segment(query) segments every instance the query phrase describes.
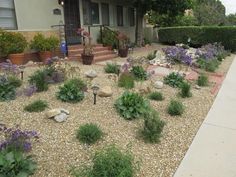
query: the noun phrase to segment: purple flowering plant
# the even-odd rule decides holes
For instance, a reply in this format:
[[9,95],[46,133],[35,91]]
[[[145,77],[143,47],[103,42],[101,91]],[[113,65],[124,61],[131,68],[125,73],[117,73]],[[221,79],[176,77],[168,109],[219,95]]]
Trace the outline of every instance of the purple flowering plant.
[[0,125],[0,132],[4,133],[6,139],[1,142],[0,143],[0,151],[7,149],[18,150],[16,151],[29,152],[32,148],[32,139],[33,139],[37,140],[39,137],[38,133],[35,131],[28,131],[19,129],[19,127],[18,126],[14,128],[7,128],[5,125],[1,124]]
[[6,74],[18,75],[20,73],[20,69],[18,65],[12,64],[12,62],[8,59],[7,58],[6,62],[4,62],[0,63],[0,71],[1,71]]

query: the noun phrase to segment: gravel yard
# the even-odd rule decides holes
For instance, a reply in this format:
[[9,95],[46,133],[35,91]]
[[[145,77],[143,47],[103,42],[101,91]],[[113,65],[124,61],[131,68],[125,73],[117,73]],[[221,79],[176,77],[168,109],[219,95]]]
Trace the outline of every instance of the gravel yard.
[[[193,97],[184,99],[177,96],[178,90],[165,85],[161,91],[166,99],[160,102],[150,101],[151,105],[160,113],[160,118],[166,122],[161,140],[159,144],[148,144],[137,137],[137,133],[143,125],[143,120],[127,121],[120,117],[114,107],[114,102],[125,90],[121,88],[118,88],[116,83],[108,78],[108,74],[105,73],[102,65],[98,65],[86,66],[76,63],[81,68],[81,77],[85,78],[83,73],[88,70],[93,69],[99,74],[92,82],[104,86],[111,86],[113,90],[113,96],[108,98],[97,98],[97,104],[93,106],[93,94],[90,89],[82,102],[75,104],[64,103],[57,99],[55,94],[58,90],[58,85],[50,85],[49,90],[45,92],[35,94],[31,97],[20,96],[15,100],[8,102],[0,102],[0,123],[6,124],[9,128],[18,125],[23,129],[34,130],[40,133],[40,137],[39,142],[35,143],[32,151],[38,164],[38,168],[33,177],[70,177],[69,170],[71,166],[79,167],[90,162],[94,152],[107,145],[115,144],[123,150],[130,149],[135,156],[135,160],[140,164],[140,168],[137,172],[137,177],[170,177],[173,175],[185,154],[200,126],[214,101],[215,95],[210,93],[212,85],[208,87],[198,90],[194,89],[195,83],[192,84],[192,91]],[[57,108],[63,108],[70,111],[70,115],[67,121],[63,123],[57,123],[53,120],[45,118],[45,111],[40,113],[28,113],[23,110],[24,106],[37,99],[41,99],[47,101],[50,107],[46,110]],[[76,129],[81,125],[90,122],[98,124],[105,134],[102,140],[91,146],[83,145],[76,139],[75,134]],[[167,106],[172,98],[177,98],[182,101],[185,107],[185,113],[180,117],[171,117],[166,111]],[[218,72],[226,74],[233,60],[232,55],[222,62]],[[39,68],[36,67],[29,67],[25,69],[25,86],[27,83],[27,77]],[[157,78],[159,81],[163,78]]]

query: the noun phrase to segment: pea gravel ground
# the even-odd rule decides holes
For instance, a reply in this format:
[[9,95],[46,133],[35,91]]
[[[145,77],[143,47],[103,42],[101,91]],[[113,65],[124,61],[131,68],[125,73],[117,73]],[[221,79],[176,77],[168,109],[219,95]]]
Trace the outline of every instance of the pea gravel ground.
[[[77,104],[72,104],[64,103],[56,99],[55,94],[58,90],[58,85],[50,85],[48,92],[38,93],[29,98],[22,96],[13,101],[7,102],[0,102],[0,123],[4,123],[9,127],[19,125],[22,129],[35,130],[40,133],[40,137],[39,142],[35,143],[32,151],[38,164],[38,169],[32,177],[70,177],[69,170],[71,166],[81,167],[82,165],[91,163],[91,158],[96,151],[107,145],[115,144],[123,150],[129,149],[135,156],[135,161],[139,162],[140,168],[135,176],[140,177],[170,177],[173,175],[189,147],[194,137],[210,108],[214,100],[215,96],[210,94],[211,86],[197,90],[192,88],[193,98],[183,99],[177,97],[178,90],[165,85],[161,91],[165,97],[165,101],[159,102],[151,101],[151,105],[160,113],[160,118],[166,122],[160,144],[147,144],[137,137],[138,132],[143,124],[143,120],[127,121],[120,117],[114,108],[114,101],[122,94],[124,90],[116,87],[116,83],[108,79],[108,75],[104,73],[103,67],[98,65],[86,66],[81,66],[81,74],[92,68],[98,72],[98,77],[92,81],[104,85],[110,85],[113,89],[114,95],[109,98],[98,98],[97,105],[93,105],[93,95],[91,90],[88,91],[84,100]],[[41,113],[29,113],[23,111],[24,106],[38,99],[46,100],[49,104],[49,109],[58,108],[64,108],[70,111],[70,115],[67,121],[63,123],[57,123],[52,120],[45,118],[45,111]],[[91,146],[83,145],[76,139],[75,134],[76,129],[81,125],[90,122],[98,124],[105,133],[103,139],[96,144]],[[172,98],[176,98],[182,101],[185,107],[185,114],[181,117],[171,117],[165,112],[168,104]],[[234,56],[226,58],[220,67],[219,71],[226,73],[230,66]],[[27,68],[25,72],[26,77],[34,72],[38,68]],[[24,84],[27,85],[27,78]]]

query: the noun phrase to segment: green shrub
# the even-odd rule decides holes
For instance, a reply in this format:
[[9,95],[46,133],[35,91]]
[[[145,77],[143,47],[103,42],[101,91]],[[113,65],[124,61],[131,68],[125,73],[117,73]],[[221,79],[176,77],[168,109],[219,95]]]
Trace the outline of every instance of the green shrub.
[[171,100],[170,104],[169,105],[167,110],[170,115],[173,116],[182,115],[184,111],[184,107],[182,103],[178,101],[174,100]]
[[37,70],[37,71],[33,73],[34,74],[29,77],[29,82],[31,85],[35,85],[37,89],[37,92],[47,91],[48,89],[48,84],[46,80],[46,72],[45,74],[44,70]]
[[13,75],[11,75],[7,77],[10,84],[14,86],[16,88],[21,86],[22,84],[22,80],[21,80],[15,76]]
[[156,49],[153,53],[149,53],[147,56],[148,61],[149,60],[152,60],[156,58],[156,51],[157,53]]
[[191,85],[187,82],[183,82],[182,86],[181,84],[181,89],[180,94],[182,98],[187,98],[192,96],[191,89]]
[[178,87],[180,88],[184,81],[184,77],[182,76],[178,73],[173,72],[168,75],[169,76],[164,77],[164,83],[170,86],[175,88]]
[[105,46],[112,46],[113,49],[116,49],[118,46],[118,42],[117,37],[118,33],[116,31],[110,30],[106,28],[104,28],[102,32],[103,32],[103,37],[101,41],[101,35],[99,35],[98,42],[98,43],[102,43]]
[[152,143],[156,143],[160,141],[159,140],[161,136],[162,131],[164,127],[165,123],[164,121],[160,120],[159,115],[155,110],[150,110],[152,111],[147,112],[144,117],[144,126],[142,131],[141,131],[143,139],[148,142]]
[[215,72],[218,68],[220,64],[220,63],[217,59],[213,59],[208,61],[204,59],[199,59],[198,58],[197,63],[201,69],[205,70],[209,72]]
[[37,100],[35,101],[30,104],[26,106],[25,106],[24,110],[28,112],[41,112],[45,110],[48,106],[47,102],[42,100]]
[[136,93],[126,92],[119,98],[118,98],[115,104],[116,109],[120,114],[123,117],[128,120],[130,120],[142,117],[145,113],[149,107],[149,104],[143,97]]
[[163,94],[159,92],[153,92],[149,94],[148,97],[149,99],[157,101],[161,101],[164,100]]
[[0,101],[3,101],[14,100],[16,96],[16,88],[14,84],[10,83],[7,77],[3,75],[0,75]]
[[119,78],[118,85],[120,87],[124,87],[125,89],[129,89],[134,88],[135,84],[134,79],[132,75],[128,73],[122,73]]
[[3,177],[26,177],[32,175],[36,169],[37,165],[36,164],[33,160],[31,156],[27,156],[22,153],[24,152],[18,151],[11,151],[7,149],[5,149],[0,151],[0,176]]
[[[218,42],[222,44],[227,50],[236,51],[236,27],[230,26],[198,26],[200,27],[195,26],[192,26],[188,27],[176,27],[160,28],[158,32],[159,40],[161,43],[170,44],[186,43],[184,44],[191,43],[189,44],[193,46],[199,46],[204,45],[210,43]],[[192,40],[188,43],[188,39]]]
[[208,81],[208,76],[204,74],[200,74],[202,75],[199,75],[197,82],[197,85],[202,86],[208,86],[209,80]]
[[131,72],[134,76],[136,80],[147,80],[147,73],[142,66],[133,66],[131,70]]
[[107,63],[104,69],[106,73],[113,73],[118,75],[120,72],[120,66],[114,63]]
[[59,87],[59,91],[57,93],[57,98],[61,100],[61,101],[73,103],[79,102],[83,100],[84,98],[84,93],[86,86],[86,85],[82,80],[78,79],[70,79],[72,80],[68,80],[64,85]]
[[87,124],[80,126],[78,130],[77,129],[77,134],[76,136],[79,140],[80,142],[88,144],[92,144],[96,143],[100,138],[101,140],[101,138],[103,134],[102,130],[95,124],[89,123],[91,124]]

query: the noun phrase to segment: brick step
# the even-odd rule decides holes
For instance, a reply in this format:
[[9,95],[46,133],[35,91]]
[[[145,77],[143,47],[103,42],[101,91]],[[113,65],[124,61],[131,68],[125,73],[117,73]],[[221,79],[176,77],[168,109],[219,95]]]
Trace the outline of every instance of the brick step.
[[[94,58],[94,62],[92,63],[100,62],[101,61],[110,60],[115,58],[119,56],[116,54],[108,54],[110,55],[96,56]],[[79,61],[81,62],[81,56],[72,56],[68,58],[70,59],[68,60]]]
[[[68,51],[69,56],[71,53],[72,55],[78,53],[76,54],[81,54],[83,52],[83,48],[79,48],[81,49],[75,49],[71,50],[73,49],[69,50]],[[92,51],[96,52],[105,51],[109,50],[109,47],[96,47],[92,49],[94,50]]]
[[[80,44],[78,45],[72,45],[68,46],[68,50],[72,50],[83,49],[84,46]],[[103,47],[103,44],[97,44],[93,45],[95,47],[93,48],[99,47]]]
[[[101,56],[110,54],[114,54],[114,52],[110,50],[102,50],[104,51],[99,51],[92,53],[96,56]],[[70,51],[69,56],[77,56],[75,57],[81,56],[82,51],[81,53],[79,52],[71,52]]]

